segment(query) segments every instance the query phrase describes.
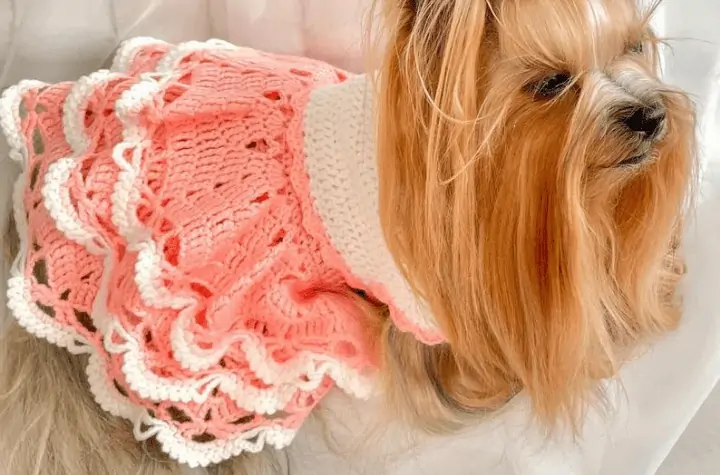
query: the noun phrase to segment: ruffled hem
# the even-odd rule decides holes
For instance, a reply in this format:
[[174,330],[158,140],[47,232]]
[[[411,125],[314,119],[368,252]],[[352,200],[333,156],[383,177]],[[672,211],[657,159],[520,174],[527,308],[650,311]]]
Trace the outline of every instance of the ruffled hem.
[[28,250],[26,212],[23,205],[22,194],[27,178],[27,161],[28,153],[20,129],[19,107],[24,94],[31,90],[45,87],[44,83],[37,81],[24,81],[6,90],[0,99],[0,126],[10,146],[10,157],[20,163],[23,169],[15,184],[13,212],[20,240],[20,250],[11,268],[7,294],[8,307],[20,326],[33,335],[65,349],[76,355],[86,354],[89,358],[86,371],[91,393],[100,407],[112,415],[132,421],[136,440],[145,440],[154,436],[170,458],[193,467],[206,466],[219,463],[244,452],[257,453],[267,444],[279,449],[286,447],[294,438],[296,430],[280,426],[260,427],[230,439],[208,443],[198,443],[184,439],[175,428],[163,421],[155,418],[144,407],[133,404],[119,393],[108,380],[103,358],[84,336],[69,327],[58,324],[39,309],[30,296],[29,283],[24,274]]
[[[211,51],[214,59],[229,51],[237,58],[266,57],[261,53],[217,40],[185,43],[175,46],[149,38],[136,38],[122,45],[109,71],[99,71],[76,81],[63,104],[62,131],[72,152],[52,163],[43,176],[42,202],[58,232],[105,262],[90,316],[98,333],[89,336],[73,322],[63,326],[34,301],[37,283],[26,274],[35,257],[32,252],[24,199],[24,187],[38,169],[28,170],[29,143],[22,130],[21,104],[26,93],[45,87],[43,83],[29,80],[7,90],[0,100],[0,123],[10,145],[10,156],[24,166],[14,190],[16,224],[21,238],[21,250],[12,268],[8,288],[8,306],[21,326],[33,334],[76,354],[89,354],[87,375],[94,398],[108,412],[132,421],[138,441],[155,436],[169,457],[192,466],[206,466],[245,452],[258,452],[266,443],[281,449],[293,439],[300,417],[304,417],[330,382],[354,396],[365,398],[373,393],[373,379],[365,365],[345,363],[334,349],[324,353],[298,349],[289,359],[276,359],[272,348],[260,335],[244,329],[207,348],[201,347],[203,333],[193,334],[192,320],[199,311],[197,298],[175,290],[167,280],[167,267],[161,239],[155,239],[149,226],[141,221],[142,187],[147,185],[143,165],[154,144],[150,125],[165,104],[164,100],[171,87],[183,87],[183,61],[198,52]],[[337,183],[322,179],[324,173],[345,175],[355,172],[331,166],[338,152],[325,147],[341,129],[330,114],[310,108],[304,113],[306,163],[291,172],[303,176],[297,190],[303,209],[303,229],[320,241],[320,255],[333,270],[342,273],[347,285],[359,289],[388,304],[396,326],[430,345],[445,341],[428,308],[416,297],[384,248],[377,216],[366,217],[372,233],[363,228],[358,238],[356,217],[333,204],[346,203],[338,194]],[[88,131],[86,110],[93,94],[115,80],[132,83],[113,104],[113,119],[118,121],[123,133],[107,161],[117,174],[107,201],[112,238],[119,238],[131,256],[132,270],[120,269],[137,290],[138,309],[171,309],[177,313],[168,333],[160,333],[170,349],[173,370],[156,372],[142,336],[119,315],[111,315],[107,295],[115,271],[120,267],[114,242],[105,229],[83,222],[83,210],[73,204],[72,179],[80,174],[95,139]],[[170,422],[171,418],[157,418],[149,403],[186,403],[196,417],[196,407],[219,393],[235,415],[241,409],[263,416],[289,410],[284,426],[271,417],[257,417],[256,422],[263,425],[248,429],[234,428],[210,442],[195,442]],[[236,373],[218,369],[231,346],[243,357]],[[325,90],[314,90],[312,103],[323,103]],[[361,213],[376,213],[373,203],[364,202]],[[292,406],[304,394],[313,402]],[[376,180],[373,169],[359,179]],[[130,397],[116,385],[119,380],[132,393]],[[288,59],[296,73],[309,73]],[[368,259],[366,249],[378,249],[378,254]],[[358,150],[350,150],[349,156],[361,156]],[[217,432],[225,431],[219,418]],[[155,65],[149,70],[142,69],[148,62]],[[335,107],[331,97],[324,106]],[[175,371],[181,373],[177,378],[167,377]],[[364,248],[357,241],[370,242]]]
[[[207,49],[218,51],[239,51],[252,56],[259,54],[252,50],[236,47],[221,40],[212,40],[206,43],[194,42],[185,43],[169,49],[154,72],[156,77],[146,77],[126,91],[116,105],[117,114],[124,127],[124,141],[115,147],[113,157],[121,172],[112,197],[113,221],[119,232],[138,252],[135,279],[143,300],[149,307],[160,308],[187,309],[195,303],[191,300],[173,295],[161,283],[162,258],[147,230],[136,218],[139,197],[136,193],[143,151],[150,139],[142,121],[142,114],[146,106],[158,106],[156,101],[172,78],[179,63],[190,54]],[[321,354],[304,352],[291,361],[278,364],[269,357],[269,351],[259,339],[250,334],[239,336],[242,350],[247,357],[250,368],[265,384],[281,386],[278,390],[261,391],[261,399],[268,402],[264,411],[271,413],[282,408],[294,392],[293,387],[307,392],[317,389],[325,376],[331,377],[341,389],[357,397],[366,398],[372,393],[372,380],[342,362]],[[207,396],[207,388],[201,393],[198,388],[207,386],[207,382],[203,382],[194,387],[179,388],[175,385],[164,383],[149,373],[137,372],[129,377],[128,381],[132,388],[152,399],[189,400],[201,401]],[[200,371],[217,364],[227,348],[221,348],[213,352],[203,351],[186,338],[187,333],[183,325],[175,325],[171,339],[175,357],[186,370]],[[239,386],[232,379],[224,378],[217,382],[217,387],[235,399],[237,403],[251,410],[256,410],[254,397],[242,396],[254,393],[253,388]],[[126,350],[131,361],[141,361],[141,356],[132,349],[138,342],[129,341]],[[130,58],[134,55],[121,50],[120,55]],[[133,158],[126,160],[127,154]]]

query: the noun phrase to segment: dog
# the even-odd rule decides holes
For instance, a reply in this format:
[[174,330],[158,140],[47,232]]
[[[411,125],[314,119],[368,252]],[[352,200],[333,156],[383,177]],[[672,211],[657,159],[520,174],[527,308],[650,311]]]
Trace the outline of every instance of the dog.
[[[355,77],[309,60],[277,57],[295,76],[328,78],[325,82],[299,79],[312,93],[303,120],[311,192],[332,246],[348,268],[312,288],[298,289],[316,294],[359,336],[341,356],[367,354],[393,415],[425,432],[446,433],[499,409],[522,390],[529,396],[537,421],[549,430],[580,428],[586,407],[602,401],[598,381],[614,376],[622,364],[678,325],[683,310],[677,287],[685,270],[679,244],[684,218],[690,209],[697,180],[693,107],[686,94],[663,83],[658,74],[659,42],[648,25],[652,9],[643,12],[633,0],[379,0],[382,52],[377,76]],[[0,438],[0,453],[10,473],[60,475],[102,473],[176,473],[181,459],[155,431],[138,443],[131,423],[100,409],[84,371],[93,355],[89,345],[68,342],[71,353],[33,336],[13,321],[0,343],[0,428],[17,436]],[[209,473],[274,473],[282,470],[272,452],[201,459]],[[5,239],[8,258],[34,249],[26,234],[27,223],[12,223]],[[94,306],[75,314],[91,339],[100,324]],[[166,422],[181,426],[195,415],[164,407]],[[273,149],[273,143],[253,141],[252,154]],[[216,444],[216,433],[201,433],[193,442]],[[336,144],[324,162],[314,161],[328,143]],[[46,271],[24,275],[32,281],[49,280]],[[27,187],[40,178],[31,169],[23,175]],[[327,169],[343,181],[325,187]],[[137,391],[130,381],[116,386],[121,393]],[[25,214],[29,200],[15,213],[15,221],[28,219]],[[280,102],[284,85],[264,99]],[[251,61],[259,53],[243,50],[240,61]],[[313,402],[303,409],[311,410],[324,393],[310,392]],[[134,420],[136,435],[151,419]],[[125,70],[133,69],[132,61],[120,54]],[[176,94],[168,89],[162,100],[169,104]],[[122,346],[111,338],[105,338],[105,347]],[[17,260],[11,275],[24,274]],[[349,235],[360,237],[348,245],[343,239]],[[323,116],[325,128],[311,126]],[[221,57],[224,65],[239,56]],[[126,160],[125,148],[114,160]],[[291,101],[283,111],[298,109]]]

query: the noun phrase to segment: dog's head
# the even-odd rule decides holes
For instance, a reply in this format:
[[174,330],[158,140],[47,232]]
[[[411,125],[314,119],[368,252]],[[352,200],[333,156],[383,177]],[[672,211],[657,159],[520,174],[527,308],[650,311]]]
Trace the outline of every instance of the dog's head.
[[380,79],[378,142],[383,227],[391,250],[417,292],[428,301],[448,340],[432,365],[438,390],[452,404],[473,409],[493,408],[522,388],[529,392],[538,416],[550,423],[563,414],[577,415],[598,379],[612,375],[632,349],[676,325],[680,311],[673,295],[675,244],[696,174],[693,110],[687,96],[663,83],[658,74],[658,40],[648,24],[652,9],[643,10],[630,0],[386,0],[381,2],[390,37]]

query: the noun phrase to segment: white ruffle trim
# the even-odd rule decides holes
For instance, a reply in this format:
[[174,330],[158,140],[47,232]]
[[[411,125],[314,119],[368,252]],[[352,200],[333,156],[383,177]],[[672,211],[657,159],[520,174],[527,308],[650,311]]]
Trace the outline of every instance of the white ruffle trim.
[[142,48],[155,45],[160,46],[167,46],[169,43],[150,37],[134,37],[123,42],[114,57],[111,65],[110,70],[114,72],[119,72],[123,73],[128,71],[137,54]]

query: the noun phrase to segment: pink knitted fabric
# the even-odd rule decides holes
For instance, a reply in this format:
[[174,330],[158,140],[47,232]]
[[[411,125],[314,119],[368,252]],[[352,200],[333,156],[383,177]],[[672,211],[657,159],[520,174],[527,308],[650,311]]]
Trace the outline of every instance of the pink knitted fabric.
[[23,243],[17,274],[9,280],[9,305],[16,319],[28,330],[76,353],[89,353],[88,378],[96,400],[107,412],[133,420],[137,439],[156,437],[170,457],[194,466],[216,463],[245,451],[258,452],[266,443],[278,448],[287,445],[311,410],[334,385],[361,398],[370,395],[374,361],[358,309],[348,297],[349,285],[374,294],[355,277],[334,248],[313,205],[303,148],[303,112],[314,88],[344,81],[347,74],[316,61],[270,55],[220,42],[189,43],[173,47],[162,42],[137,39],[120,49],[112,71],[98,71],[74,83],[48,84],[23,82],[4,95],[2,124],[16,157],[26,168],[15,190],[17,222]]

